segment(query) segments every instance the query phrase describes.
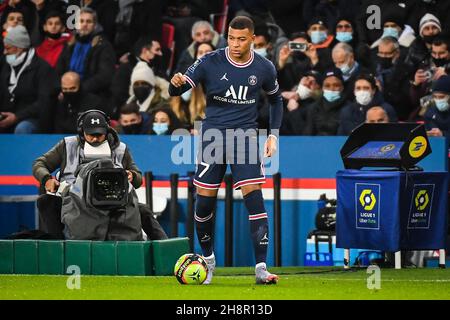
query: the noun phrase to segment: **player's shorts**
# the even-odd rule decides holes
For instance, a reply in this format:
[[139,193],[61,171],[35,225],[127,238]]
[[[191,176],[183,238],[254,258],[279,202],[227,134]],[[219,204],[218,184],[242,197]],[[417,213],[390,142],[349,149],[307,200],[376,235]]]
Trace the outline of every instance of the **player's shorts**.
[[[197,155],[196,172],[194,180],[194,185],[204,189],[215,190],[219,189],[229,164],[230,166],[233,179],[233,186],[236,190],[247,185],[261,184],[265,183],[265,178],[264,165],[261,161],[259,151],[257,131],[247,131],[243,132],[227,133],[223,130],[215,130],[214,139],[203,133],[203,138],[200,142],[200,147]],[[218,137],[222,132],[222,138]]]

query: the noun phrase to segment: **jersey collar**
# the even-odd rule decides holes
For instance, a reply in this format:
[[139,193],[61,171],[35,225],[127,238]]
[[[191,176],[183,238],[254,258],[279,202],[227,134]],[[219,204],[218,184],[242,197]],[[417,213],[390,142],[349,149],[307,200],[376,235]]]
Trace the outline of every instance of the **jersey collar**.
[[250,50],[250,58],[247,62],[241,63],[234,62],[231,58],[229,54],[229,47],[226,47],[225,50],[225,54],[227,59],[229,63],[238,68],[244,68],[250,66],[254,59],[254,51],[252,50]]

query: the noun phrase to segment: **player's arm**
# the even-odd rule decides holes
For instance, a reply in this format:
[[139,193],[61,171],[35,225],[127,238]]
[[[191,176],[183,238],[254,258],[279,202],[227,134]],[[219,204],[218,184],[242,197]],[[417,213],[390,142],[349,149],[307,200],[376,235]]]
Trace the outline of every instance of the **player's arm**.
[[268,96],[270,115],[270,131],[269,136],[265,144],[264,151],[264,157],[270,157],[275,154],[277,148],[280,126],[281,128],[283,113],[283,105],[281,93],[279,89],[278,80],[277,82],[275,67],[272,68],[271,76],[268,82],[270,86],[265,86],[264,90],[265,89]]
[[180,73],[176,73],[172,78],[170,82],[169,88],[169,92],[170,96],[179,96],[183,94],[185,92],[192,88],[192,87],[187,80],[186,76]]
[[188,69],[185,74],[177,73],[173,76],[170,82],[169,91],[170,96],[179,96],[190,89],[195,88],[197,84],[201,82],[203,76],[205,65],[205,61],[206,57],[199,59],[192,65]]

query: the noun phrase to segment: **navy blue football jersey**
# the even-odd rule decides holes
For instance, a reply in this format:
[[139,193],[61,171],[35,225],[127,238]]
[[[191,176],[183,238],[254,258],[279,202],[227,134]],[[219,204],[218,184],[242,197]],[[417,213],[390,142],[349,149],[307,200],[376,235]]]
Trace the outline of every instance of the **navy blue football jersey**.
[[275,67],[270,61],[251,50],[251,56],[248,62],[240,64],[233,61],[229,55],[229,48],[227,47],[209,53],[194,63],[185,74],[188,83],[193,87],[201,83],[207,98],[206,117],[202,125],[203,129],[207,128],[226,129],[241,129],[257,128],[258,108],[258,102],[262,89],[270,96],[278,93],[279,89]]

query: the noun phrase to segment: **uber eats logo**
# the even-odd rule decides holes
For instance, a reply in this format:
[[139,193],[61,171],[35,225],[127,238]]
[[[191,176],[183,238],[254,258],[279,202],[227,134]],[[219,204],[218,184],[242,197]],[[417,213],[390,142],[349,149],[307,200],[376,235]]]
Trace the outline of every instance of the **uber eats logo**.
[[365,191],[364,189],[359,198],[361,204],[365,210],[373,210],[374,207],[377,201],[375,196],[371,189],[366,189]]
[[355,183],[355,192],[356,226],[357,229],[379,229],[380,225],[380,194],[381,186],[378,184],[367,184]]
[[430,221],[432,212],[432,208],[434,192],[434,184],[423,184],[421,185],[414,185],[413,191],[412,193],[410,209],[408,223],[408,229],[429,229],[430,225]]

